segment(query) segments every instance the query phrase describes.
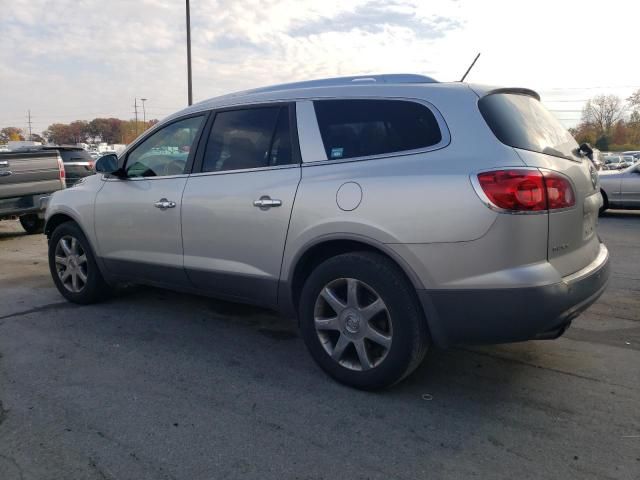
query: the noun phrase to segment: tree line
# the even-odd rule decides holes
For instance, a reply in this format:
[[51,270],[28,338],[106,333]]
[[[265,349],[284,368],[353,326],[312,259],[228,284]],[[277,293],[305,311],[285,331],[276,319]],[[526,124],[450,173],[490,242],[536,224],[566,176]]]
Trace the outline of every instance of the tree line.
[[[111,144],[127,144],[132,142],[138,135],[158,122],[157,118],[146,122],[131,120],[123,120],[115,118],[96,118],[90,121],[78,120],[68,123],[53,123],[41,135],[31,134],[31,140],[51,143],[60,145],[67,144],[104,142]],[[5,127],[0,130],[0,142],[25,140],[28,135],[24,130],[16,127]]]
[[587,142],[601,150],[610,151],[640,150],[640,88],[625,101],[616,95],[598,95],[587,101],[582,111],[581,121],[576,127],[569,130],[579,143]]

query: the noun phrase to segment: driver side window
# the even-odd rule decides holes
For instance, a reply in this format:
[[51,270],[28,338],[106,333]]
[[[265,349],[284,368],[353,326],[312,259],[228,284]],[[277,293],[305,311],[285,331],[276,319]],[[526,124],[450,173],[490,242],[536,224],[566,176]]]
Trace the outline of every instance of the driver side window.
[[179,120],[159,130],[146,139],[132,151],[128,155],[126,165],[127,177],[152,177],[176,175],[184,174],[189,154],[199,131],[204,121],[205,115]]

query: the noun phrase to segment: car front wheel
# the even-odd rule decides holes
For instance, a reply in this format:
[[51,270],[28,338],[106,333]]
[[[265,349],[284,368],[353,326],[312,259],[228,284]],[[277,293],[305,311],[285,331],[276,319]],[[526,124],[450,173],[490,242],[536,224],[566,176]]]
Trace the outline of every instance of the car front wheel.
[[49,264],[51,275],[58,290],[66,299],[74,303],[83,304],[91,304],[104,298],[112,291],[99,270],[92,250],[88,241],[78,225],[73,222],[66,222],[55,228],[49,240]]
[[377,389],[389,386],[401,380],[412,372],[424,357],[429,344],[429,337],[423,313],[418,303],[413,288],[396,264],[384,256],[370,252],[351,252],[328,259],[313,270],[304,285],[300,300],[299,312],[302,335],[312,356],[324,371],[340,382],[360,389]]

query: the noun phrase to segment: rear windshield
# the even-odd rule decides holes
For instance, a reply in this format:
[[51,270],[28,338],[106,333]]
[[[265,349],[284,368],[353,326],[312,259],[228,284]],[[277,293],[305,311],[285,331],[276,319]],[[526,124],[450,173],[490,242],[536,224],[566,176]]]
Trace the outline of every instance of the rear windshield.
[[90,155],[87,151],[83,150],[64,150],[60,149],[59,152],[61,156],[64,163],[71,162],[79,162],[94,161]]
[[491,94],[479,100],[479,108],[485,120],[498,139],[503,143],[513,147],[570,159],[579,160],[574,151],[579,146],[571,135],[548,110],[546,110],[538,100],[528,95],[505,93]]

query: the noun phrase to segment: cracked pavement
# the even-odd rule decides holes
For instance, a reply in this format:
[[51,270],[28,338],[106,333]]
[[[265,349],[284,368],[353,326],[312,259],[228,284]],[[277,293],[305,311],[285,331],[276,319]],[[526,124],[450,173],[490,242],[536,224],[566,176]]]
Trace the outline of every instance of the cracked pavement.
[[213,479],[224,478],[287,479],[412,479],[416,478],[567,479],[640,479],[640,212],[613,212],[601,219],[599,231],[612,254],[613,276],[607,292],[559,340],[433,351],[414,375],[388,392],[374,393],[355,391],[331,381],[313,363],[292,323],[260,309],[149,288],[134,287],[102,305],[71,306],[59,296],[48,275],[45,237],[23,235],[17,222],[0,222],[0,479]]

